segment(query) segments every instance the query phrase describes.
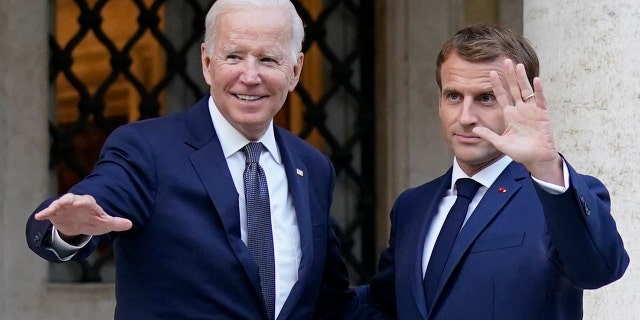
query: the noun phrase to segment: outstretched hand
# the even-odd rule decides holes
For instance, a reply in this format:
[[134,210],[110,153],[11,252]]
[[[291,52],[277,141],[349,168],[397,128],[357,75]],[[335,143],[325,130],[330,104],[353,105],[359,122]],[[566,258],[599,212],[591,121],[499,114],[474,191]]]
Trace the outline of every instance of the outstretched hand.
[[563,186],[562,161],[555,147],[552,127],[541,81],[538,77],[534,78],[532,88],[528,81],[525,68],[521,63],[516,65],[509,59],[504,60],[504,79],[501,79],[496,71],[490,71],[490,77],[492,88],[498,102],[503,108],[505,124],[505,131],[500,135],[485,127],[474,127],[473,132],[482,138],[490,142],[500,151],[525,166],[534,177],[541,180]]
[[105,234],[114,231],[125,231],[132,228],[132,222],[124,218],[110,216],[98,205],[93,197],[89,195],[77,195],[68,193],[51,203],[48,207],[37,213],[34,216],[36,220],[49,220],[63,236],[89,235],[91,236]]

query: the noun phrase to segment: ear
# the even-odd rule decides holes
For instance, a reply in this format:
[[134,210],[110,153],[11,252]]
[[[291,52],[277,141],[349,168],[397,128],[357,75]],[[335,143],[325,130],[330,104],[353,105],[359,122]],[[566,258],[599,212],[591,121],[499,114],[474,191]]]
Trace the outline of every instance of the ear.
[[211,87],[213,83],[213,79],[211,77],[211,58],[207,55],[206,50],[205,44],[203,42],[201,45],[201,58],[202,70],[204,78],[206,82]]
[[293,67],[293,76],[291,79],[289,88],[289,92],[292,92],[295,88],[298,82],[300,77],[304,59],[304,54],[302,53],[298,53],[298,57],[296,62]]

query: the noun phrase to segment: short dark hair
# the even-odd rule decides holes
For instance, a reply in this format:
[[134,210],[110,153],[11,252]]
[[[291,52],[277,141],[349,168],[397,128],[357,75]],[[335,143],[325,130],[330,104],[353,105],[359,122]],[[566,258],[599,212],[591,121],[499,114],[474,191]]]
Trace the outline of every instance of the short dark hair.
[[470,62],[491,62],[501,57],[509,58],[518,63],[522,63],[525,67],[529,82],[533,85],[533,78],[539,76],[539,61],[537,55],[530,42],[521,35],[505,27],[498,25],[478,24],[474,24],[461,29],[444,43],[437,57],[436,82],[441,90],[441,66],[449,57],[452,53],[456,53],[460,57]]

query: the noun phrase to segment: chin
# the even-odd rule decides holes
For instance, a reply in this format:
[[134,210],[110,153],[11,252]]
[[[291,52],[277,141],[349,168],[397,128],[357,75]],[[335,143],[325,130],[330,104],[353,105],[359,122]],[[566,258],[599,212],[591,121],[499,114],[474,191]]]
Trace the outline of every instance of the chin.
[[490,161],[491,161],[490,157],[485,153],[471,152],[454,152],[455,155],[459,162],[462,162],[471,165],[476,166],[481,165]]

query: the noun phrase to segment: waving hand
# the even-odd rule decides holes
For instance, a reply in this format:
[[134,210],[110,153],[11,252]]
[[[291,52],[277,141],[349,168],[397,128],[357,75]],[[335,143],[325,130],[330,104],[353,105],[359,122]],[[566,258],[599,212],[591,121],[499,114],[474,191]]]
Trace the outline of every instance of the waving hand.
[[46,208],[34,215],[36,220],[44,220],[49,219],[62,236],[89,235],[94,236],[116,231],[124,231],[129,230],[132,226],[132,222],[124,218],[110,216],[98,205],[93,197],[89,195],[77,195],[68,193],[53,202]]
[[521,63],[516,65],[509,59],[504,60],[504,79],[500,79],[497,72],[491,70],[490,75],[491,84],[498,103],[503,107],[505,123],[505,131],[500,135],[485,127],[477,127],[472,130],[482,138],[492,143],[496,148],[516,161],[522,163],[532,175],[541,180],[563,186],[562,161],[555,147],[552,127],[541,81],[538,77],[534,78],[532,88],[528,81],[525,68]]

